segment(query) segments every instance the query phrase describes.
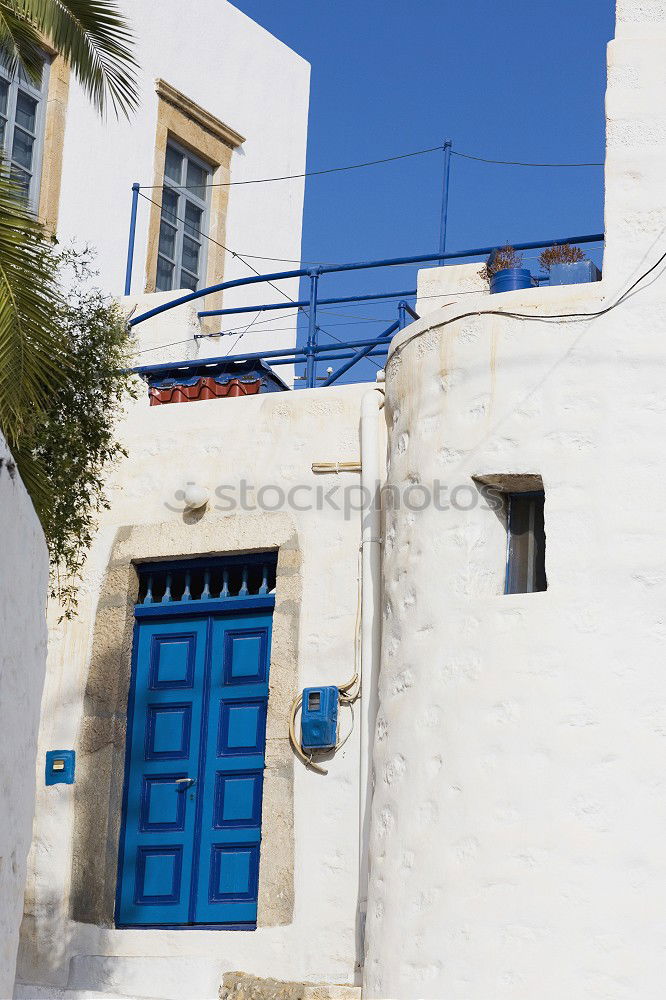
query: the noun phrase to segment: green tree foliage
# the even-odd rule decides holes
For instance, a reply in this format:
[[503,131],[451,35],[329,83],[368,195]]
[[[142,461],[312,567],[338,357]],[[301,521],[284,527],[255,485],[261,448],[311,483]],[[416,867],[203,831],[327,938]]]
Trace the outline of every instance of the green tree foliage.
[[71,250],[58,253],[54,250],[51,258],[54,276],[71,291],[63,293],[55,308],[62,353],[69,361],[68,373],[53,380],[43,404],[25,427],[18,464],[22,473],[26,450],[46,482],[46,503],[37,505],[49,547],[52,565],[52,596],[59,598],[69,616],[75,608],[77,581],[96,528],[97,514],[108,506],[104,483],[109,466],[126,454],[115,436],[115,425],[129,397],[135,394],[133,379],[126,372],[129,356],[129,340],[126,319],[117,303],[92,286],[91,250]]
[[[118,374],[127,342],[126,325],[118,310],[97,292],[84,292],[81,282],[89,257],[64,257],[55,250],[52,239],[30,212],[0,155],[0,425],[44,526],[54,566],[58,568],[55,589],[71,606],[75,580],[94,529],[95,515],[104,504],[101,468],[120,453],[111,428],[127,378]],[[118,115],[129,116],[139,103],[132,31],[113,0],[0,0],[0,55],[13,72],[20,65],[36,80],[41,72],[45,37],[66,60],[99,113],[104,114],[110,108]],[[75,268],[79,292],[63,293],[61,281],[65,267]]]

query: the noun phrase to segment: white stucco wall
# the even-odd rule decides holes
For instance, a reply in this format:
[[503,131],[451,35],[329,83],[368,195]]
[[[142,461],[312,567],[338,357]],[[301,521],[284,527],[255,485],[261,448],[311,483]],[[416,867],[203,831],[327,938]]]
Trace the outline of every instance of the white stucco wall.
[[[231,156],[231,181],[303,173],[305,166],[310,65],[226,0],[199,0],[190,10],[175,0],[133,0],[125,6],[136,33],[142,103],[131,121],[100,120],[76,81],[72,81],[67,112],[58,232],[64,243],[72,238],[97,248],[101,286],[113,294],[123,293],[132,183],[152,186],[158,104],[154,81],[160,77],[247,139]],[[304,181],[300,180],[230,188],[225,245],[241,253],[300,260]],[[133,292],[143,291],[150,204],[140,198],[133,277]],[[284,300],[274,288],[262,285],[227,293],[225,306]],[[242,341],[244,349],[253,351],[294,342],[289,330],[274,335],[248,334]],[[252,275],[250,268],[226,254],[225,280]],[[259,272],[295,269],[299,265],[268,260],[251,260]],[[233,341],[215,342],[209,353],[225,353]],[[297,298],[298,282],[281,283],[288,296]],[[233,316],[226,321],[226,329],[242,325]],[[291,327],[283,317],[275,327]]]
[[[358,728],[329,766],[328,777],[316,775],[294,764],[295,905],[293,921],[286,926],[260,927],[255,932],[112,929],[74,922],[69,916],[75,785],[40,789],[28,883],[23,955],[17,997],[42,996],[45,985],[82,990],[108,990],[122,996],[216,998],[223,973],[237,970],[280,979],[352,985],[356,975],[356,906],[358,886]],[[257,489],[270,483],[287,490],[298,484],[326,490],[358,484],[358,473],[315,477],[312,462],[358,460],[360,402],[367,385],[150,407],[145,392],[131,405],[119,432],[130,456],[113,470],[108,490],[112,509],[104,514],[86,568],[78,619],[53,629],[41,729],[41,748],[78,746],[97,602],[117,529],[129,524],[159,525],[163,537],[183,526],[182,507],[174,496],[190,480],[214,489],[221,484],[237,485],[243,477]],[[302,555],[302,598],[297,660],[298,684],[342,684],[354,674],[353,657],[360,513],[328,509],[300,511],[285,507],[281,513],[296,534]],[[263,526],[275,513],[216,511],[214,495],[202,523],[219,525],[219,538],[225,537],[230,517]],[[161,319],[143,327],[144,346],[168,333]],[[344,711],[340,721],[344,735],[351,720]],[[302,492],[296,502],[305,507],[309,498]]]
[[[405,330],[393,344],[386,379],[391,486],[462,486],[458,508],[411,510],[389,516],[386,530],[383,652],[377,736],[364,996],[380,998],[559,1000],[566,996],[598,1000],[657,1000],[663,996],[666,856],[664,618],[666,591],[666,471],[661,443],[666,431],[663,374],[666,357],[666,276],[662,265],[634,296],[609,314],[594,320],[550,324],[482,316],[488,307],[538,314],[588,312],[608,305],[664,252],[666,137],[663,110],[666,10],[663,3],[620,3],[617,39],[609,46],[608,135],[606,222],[608,240],[603,283],[476,297],[435,312]],[[506,525],[475,493],[473,476],[540,473],[545,486],[546,593],[504,596]]]
[[48,582],[48,555],[42,530],[29,497],[17,472],[4,438],[0,434],[0,535],[2,539],[2,558],[0,566],[0,765],[0,997],[6,998],[12,995],[26,873],[26,860],[30,843],[35,800],[35,763],[39,717],[46,658],[46,626],[45,613]]

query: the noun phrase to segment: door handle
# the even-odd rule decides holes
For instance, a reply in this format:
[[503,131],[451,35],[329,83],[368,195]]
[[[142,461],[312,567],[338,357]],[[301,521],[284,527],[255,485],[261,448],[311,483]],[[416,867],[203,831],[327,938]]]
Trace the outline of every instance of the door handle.
[[193,786],[196,782],[196,778],[187,777],[183,778],[175,779],[175,783],[178,787],[178,791],[184,790]]

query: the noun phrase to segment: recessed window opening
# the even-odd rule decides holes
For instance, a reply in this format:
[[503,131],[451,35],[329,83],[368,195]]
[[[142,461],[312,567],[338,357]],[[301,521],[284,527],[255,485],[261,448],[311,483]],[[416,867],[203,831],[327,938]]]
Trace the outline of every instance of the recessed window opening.
[[156,290],[166,291],[183,288],[196,291],[205,273],[206,252],[205,241],[208,225],[208,187],[212,174],[211,167],[170,139],[166,148],[156,280]]
[[505,594],[541,592],[547,590],[547,582],[545,566],[545,549],[546,545],[544,515],[545,494],[543,490],[524,492],[507,493],[507,561]]
[[6,60],[0,56],[0,143],[12,177],[24,191],[26,200],[33,211],[37,211],[43,150],[45,108],[49,66],[47,60],[43,62],[39,79],[33,81],[20,65],[13,74],[9,69]]

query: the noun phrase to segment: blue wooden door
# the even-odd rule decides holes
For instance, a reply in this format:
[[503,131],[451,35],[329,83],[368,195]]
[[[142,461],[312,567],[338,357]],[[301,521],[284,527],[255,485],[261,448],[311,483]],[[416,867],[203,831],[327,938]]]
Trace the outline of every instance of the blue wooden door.
[[125,800],[119,867],[117,923],[126,926],[252,925],[256,921],[266,718],[272,611],[264,609],[244,613],[180,616],[171,620],[148,619],[137,622],[128,730]]

